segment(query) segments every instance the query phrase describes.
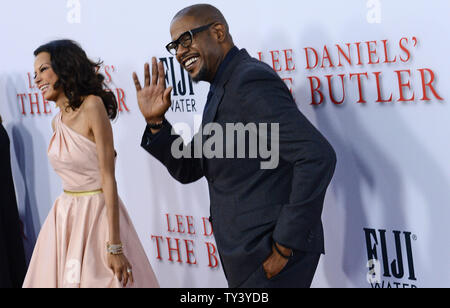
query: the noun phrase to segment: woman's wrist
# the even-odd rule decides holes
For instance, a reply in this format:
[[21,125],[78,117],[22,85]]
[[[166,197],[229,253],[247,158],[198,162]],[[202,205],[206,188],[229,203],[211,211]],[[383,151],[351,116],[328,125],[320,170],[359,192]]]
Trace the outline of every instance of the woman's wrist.
[[107,250],[107,252],[111,255],[122,255],[123,253],[123,244],[121,243],[116,244],[112,244],[108,242],[106,246]]
[[109,239],[108,243],[111,244],[122,244],[119,228],[117,223],[115,224],[113,224],[112,230],[109,230],[109,234],[108,239]]
[[122,244],[122,242],[120,238],[111,238],[110,240],[109,238],[108,244],[116,245],[121,244]]

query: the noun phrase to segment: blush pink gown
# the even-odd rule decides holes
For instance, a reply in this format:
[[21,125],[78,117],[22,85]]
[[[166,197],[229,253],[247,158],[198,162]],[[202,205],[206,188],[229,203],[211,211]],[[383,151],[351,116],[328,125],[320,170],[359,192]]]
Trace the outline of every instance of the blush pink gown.
[[[74,196],[63,193],[56,201],[40,232],[24,284],[23,288],[120,288],[121,284],[108,266],[106,247],[109,232],[105,199],[102,193],[90,196]],[[83,192],[99,190],[102,186],[101,177],[97,155],[96,144],[74,131],[63,123],[60,114],[55,119],[55,131],[48,150],[49,159],[53,167],[63,180],[64,191]],[[119,200],[120,216],[120,233],[125,255],[133,267],[134,284],[127,287],[148,288],[159,288],[158,282],[123,203]]]

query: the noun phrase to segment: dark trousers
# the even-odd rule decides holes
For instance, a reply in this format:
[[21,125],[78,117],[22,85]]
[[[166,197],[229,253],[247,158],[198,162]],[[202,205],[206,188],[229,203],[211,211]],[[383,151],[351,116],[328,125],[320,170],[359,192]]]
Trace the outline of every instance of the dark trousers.
[[297,252],[289,261],[283,270],[276,276],[268,280],[261,264],[258,268],[239,288],[310,288],[320,259],[321,254],[311,253],[305,253]]

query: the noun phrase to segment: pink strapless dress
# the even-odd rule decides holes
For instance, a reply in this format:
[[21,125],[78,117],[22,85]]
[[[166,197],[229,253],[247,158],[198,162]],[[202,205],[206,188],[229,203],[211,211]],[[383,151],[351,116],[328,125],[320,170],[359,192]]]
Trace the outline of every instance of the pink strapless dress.
[[[89,196],[74,196],[63,193],[56,201],[40,232],[24,284],[23,288],[121,288],[121,284],[107,264],[106,244],[109,238],[109,232],[105,199],[102,193]],[[62,177],[64,190],[72,192],[85,192],[99,190],[102,186],[101,177],[96,148],[96,144],[71,129],[63,123],[60,114],[56,117],[55,126],[55,131],[48,150],[49,159],[54,169]],[[120,213],[120,233],[125,255],[133,267],[134,284],[127,287],[148,288],[158,288],[159,284],[124,205],[120,199],[119,203]]]

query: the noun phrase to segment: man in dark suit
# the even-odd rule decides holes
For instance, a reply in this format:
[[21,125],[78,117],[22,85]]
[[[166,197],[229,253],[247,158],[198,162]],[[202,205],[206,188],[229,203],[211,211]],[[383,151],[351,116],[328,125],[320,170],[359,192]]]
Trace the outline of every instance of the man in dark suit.
[[2,120],[0,116],[0,288],[21,288],[24,280],[27,268],[23,243],[22,236],[21,224],[18,211],[13,179],[11,170],[10,141],[7,133],[2,124]]
[[[171,88],[166,88],[164,66],[153,58],[151,78],[149,64],[145,65],[145,85],[142,89],[137,74],[133,73],[140,109],[147,123],[142,142],[143,148],[165,165],[172,176],[181,183],[188,184],[205,177],[209,184],[211,217],[216,241],[224,270],[230,287],[310,287],[321,255],[325,251],[321,218],[325,194],[334,172],[336,161],[335,152],[327,141],[299,111],[288,88],[275,72],[267,65],[250,57],[248,53],[235,47],[226,20],[218,9],[209,5],[194,5],[179,12],[172,21],[170,30],[173,42],[166,46],[188,72],[195,82],[205,81],[211,84],[203,117],[202,128],[199,133],[189,145],[185,146],[177,135],[172,132],[172,126],[164,117],[171,104]],[[255,147],[252,141],[256,135],[261,146],[261,140],[268,139],[275,156],[279,154],[279,160],[273,158],[269,167],[263,163],[267,156],[260,153],[256,156],[248,155]],[[241,131],[236,134],[226,129],[228,124],[241,124]],[[238,155],[236,146],[245,144],[245,157]],[[262,131],[270,126],[270,131]],[[187,154],[181,156],[174,152]]]

